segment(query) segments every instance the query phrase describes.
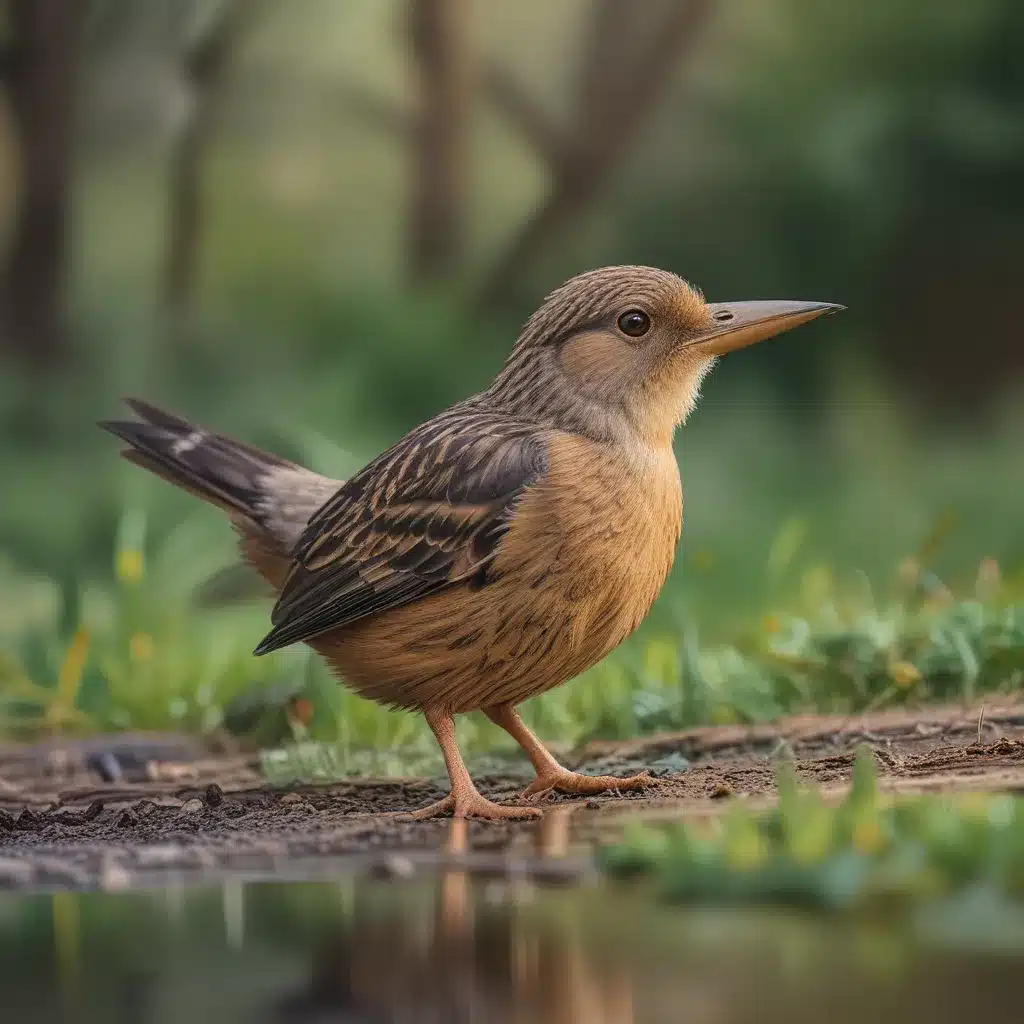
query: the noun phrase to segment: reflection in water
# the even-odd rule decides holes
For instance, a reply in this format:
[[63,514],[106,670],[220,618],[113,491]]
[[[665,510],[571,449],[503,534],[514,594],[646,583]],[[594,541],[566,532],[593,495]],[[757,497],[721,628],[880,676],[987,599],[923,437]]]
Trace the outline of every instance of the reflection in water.
[[327,1019],[330,1013],[348,1013],[351,1020],[416,1022],[420,1024],[473,1022],[571,1024],[633,1024],[629,982],[622,972],[585,957],[576,943],[559,942],[555,935],[538,935],[509,925],[507,917],[485,911],[459,922],[437,919],[433,928],[423,933],[396,920],[359,914],[346,928],[322,943],[315,954],[309,987],[282,1002],[271,1019],[297,1024]]
[[[295,1023],[337,1018],[329,1014],[348,1013],[343,1019],[448,1024],[479,1022],[511,1024],[634,1024],[629,976],[608,957],[586,956],[579,941],[557,927],[537,928],[520,919],[508,899],[514,893],[522,904],[530,890],[523,885],[483,888],[474,885],[465,871],[450,871],[441,878],[426,914],[380,913],[381,908],[356,902],[353,915],[316,951],[309,989],[282,1003],[276,1019]],[[538,832],[538,852],[550,856],[563,856],[568,847],[568,809],[557,808]],[[468,850],[466,821],[454,820],[446,849],[454,855]]]
[[222,901],[225,937],[227,944],[234,949],[242,948],[244,941],[245,915],[244,896],[244,886],[242,882],[236,879],[225,883],[222,888]]
[[[113,1024],[191,1024],[263,1021],[267,1024],[527,1024],[759,1024],[763,1022],[852,1024],[870,1021],[1014,1019],[1021,957],[942,954],[909,940],[907,933],[770,912],[687,911],[654,907],[639,891],[537,889],[522,879],[481,882],[455,870],[429,882],[384,883],[348,876],[336,883],[254,884],[146,893],[0,897],[0,988],[3,1020],[109,1022]],[[571,808],[556,808],[534,834],[535,852],[552,858],[567,855]],[[465,822],[453,822],[447,848],[456,859],[467,850]]]

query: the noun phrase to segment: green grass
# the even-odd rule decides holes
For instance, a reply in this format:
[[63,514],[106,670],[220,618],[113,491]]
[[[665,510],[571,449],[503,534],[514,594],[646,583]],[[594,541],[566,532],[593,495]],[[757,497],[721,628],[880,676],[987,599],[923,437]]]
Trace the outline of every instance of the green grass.
[[835,910],[896,909],[951,900],[970,892],[973,899],[994,898],[1017,906],[1019,934],[1024,935],[1024,799],[1008,795],[920,796],[892,800],[879,795],[874,758],[869,747],[859,749],[850,793],[838,806],[828,807],[815,790],[799,788],[792,765],[783,762],[778,773],[779,803],[772,811],[750,812],[737,803],[719,819],[698,824],[677,823],[662,827],[634,825],[622,842],[602,850],[602,868],[617,878],[650,878],[661,897],[676,903],[767,903]]
[[[270,757],[267,769],[278,775],[322,776],[440,770],[437,748],[421,716],[387,711],[346,691],[311,652],[300,648],[257,660],[250,652],[267,627],[268,601],[250,599],[246,578],[229,569],[237,556],[216,517],[199,511],[154,543],[147,536],[147,520],[139,511],[124,515],[105,579],[60,582],[0,568],[0,733],[16,737],[129,729],[179,729],[216,738],[229,731],[254,748],[288,747],[289,753]],[[995,561],[983,560],[973,584],[957,597],[920,561],[906,560],[888,588],[871,588],[863,576],[832,574],[817,564],[795,573],[796,587],[757,614],[703,622],[683,609],[662,609],[632,640],[582,677],[525,705],[526,717],[542,736],[570,746],[595,737],[623,737],[698,724],[765,721],[799,711],[841,712],[947,700],[968,702],[984,694],[1015,691],[1024,683],[1024,597],[1017,582],[1004,580]],[[470,756],[505,755],[514,749],[504,734],[475,714],[460,722],[460,738]],[[793,539],[786,526],[760,560],[766,574],[792,555]]]

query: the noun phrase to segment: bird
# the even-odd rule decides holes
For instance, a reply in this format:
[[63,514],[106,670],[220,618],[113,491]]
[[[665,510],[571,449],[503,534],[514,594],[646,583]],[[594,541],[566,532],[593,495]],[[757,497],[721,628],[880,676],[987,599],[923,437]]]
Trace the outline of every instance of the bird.
[[[242,554],[277,592],[269,631],[253,652],[259,656],[302,641],[320,653],[345,685],[382,705],[422,712],[442,751],[451,786],[447,797],[411,813],[416,820],[448,815],[501,821],[539,816],[539,799],[554,793],[577,795],[643,790],[653,781],[646,772],[626,778],[588,775],[566,769],[524,723],[517,705],[581,675],[635,631],[658,596],[673,563],[682,528],[682,484],[672,439],[696,405],[703,380],[719,357],[845,307],[832,303],[801,301],[708,302],[700,290],[673,272],[645,266],[612,266],[585,271],[553,290],[525,323],[505,363],[489,386],[418,425],[344,482],[199,426],[139,399],[125,399],[136,418],[99,423],[126,443],[125,458],[226,511],[239,535]],[[519,743],[537,775],[516,803],[493,802],[478,791],[458,748],[453,718],[478,709]]]

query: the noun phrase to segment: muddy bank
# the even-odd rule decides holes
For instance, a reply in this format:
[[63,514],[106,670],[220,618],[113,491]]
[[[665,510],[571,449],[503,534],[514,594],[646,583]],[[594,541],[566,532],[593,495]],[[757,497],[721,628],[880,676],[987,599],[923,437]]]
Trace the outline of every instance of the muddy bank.
[[[713,815],[735,798],[761,804],[773,799],[775,758],[793,755],[801,775],[837,797],[848,782],[857,746],[866,743],[874,750],[883,787],[892,791],[972,790],[1024,791],[1024,704],[979,710],[945,708],[914,713],[902,711],[849,718],[800,718],[771,726],[706,728],[621,743],[595,743],[578,753],[577,765],[587,771],[626,774],[649,767],[657,777],[647,792],[576,799],[553,797],[540,823],[469,823],[454,846],[450,821],[411,823],[400,816],[443,795],[441,779],[362,780],[321,786],[272,787],[262,781],[254,764],[242,758],[214,759],[186,743],[162,750],[167,759],[155,776],[131,782],[129,770],[110,780],[110,764],[80,750],[64,750],[61,772],[54,772],[54,746],[0,753],[0,887],[46,886],[122,888],[138,884],[163,884],[172,873],[186,879],[241,871],[255,877],[330,870],[341,857],[374,873],[408,873],[454,858],[487,872],[538,872],[570,877],[588,869],[587,853],[597,835],[615,833],[625,818]],[[515,800],[524,783],[520,774],[480,775],[480,789],[496,800]],[[120,739],[122,755],[154,740]]]

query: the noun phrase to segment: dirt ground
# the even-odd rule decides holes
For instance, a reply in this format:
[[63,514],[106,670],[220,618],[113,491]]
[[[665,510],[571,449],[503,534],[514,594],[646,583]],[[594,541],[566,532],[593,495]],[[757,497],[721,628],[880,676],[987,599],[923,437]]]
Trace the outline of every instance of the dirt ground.
[[[75,743],[0,749],[0,888],[120,888],[241,877],[316,877],[356,867],[378,874],[404,875],[443,864],[502,874],[521,872],[569,879],[589,871],[588,853],[596,836],[614,833],[625,819],[715,815],[733,799],[768,804],[774,795],[774,761],[792,755],[802,776],[837,797],[848,783],[857,745],[866,743],[874,750],[884,789],[898,792],[951,790],[1024,791],[1024,703],[984,708],[947,708],[875,713],[861,716],[793,718],[771,726],[702,728],[626,742],[595,742],[577,753],[573,763],[582,770],[624,775],[648,767],[656,778],[648,791],[582,800],[557,797],[547,802],[545,817],[538,823],[410,822],[400,816],[443,795],[441,780],[411,779],[363,780],[326,785],[276,788],[263,781],[253,758],[213,758],[189,740],[134,735]],[[524,783],[521,775],[478,775],[479,787],[491,798],[513,801]]]

